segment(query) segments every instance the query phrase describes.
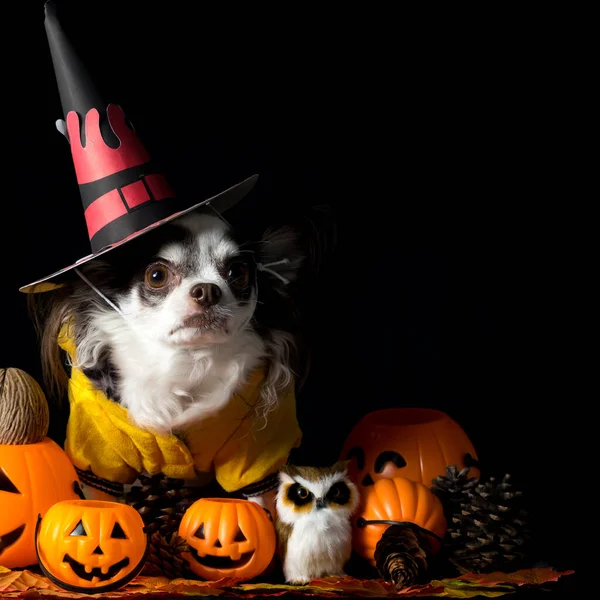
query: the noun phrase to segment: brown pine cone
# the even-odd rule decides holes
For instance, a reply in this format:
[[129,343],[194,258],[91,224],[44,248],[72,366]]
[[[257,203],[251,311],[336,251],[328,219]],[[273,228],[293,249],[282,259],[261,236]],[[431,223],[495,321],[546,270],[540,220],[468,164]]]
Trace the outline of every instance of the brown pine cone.
[[181,520],[187,508],[201,496],[201,488],[194,488],[184,487],[184,480],[168,478],[160,474],[152,476],[141,475],[139,478],[142,485],[132,486],[130,490],[125,497],[125,502],[137,510],[142,517],[148,532],[153,533],[159,531],[165,536],[177,531]]
[[501,480],[491,477],[488,481],[480,483],[465,493],[459,508],[449,521],[447,535],[447,550],[451,559],[463,570],[479,573],[497,570],[512,570],[522,567],[526,561],[530,538],[527,513],[523,501],[523,492],[512,484],[509,475],[505,475]]
[[147,576],[163,576],[170,579],[183,578],[194,578],[193,573],[189,570],[189,566],[186,561],[182,558],[181,553],[187,551],[188,547],[184,539],[180,537],[175,533],[165,536],[158,532],[154,532],[150,538],[150,546],[146,563],[141,574]]
[[378,572],[384,580],[392,583],[398,591],[423,580],[424,576],[428,569],[429,557],[428,552],[429,540],[425,539],[426,535],[416,528],[397,525],[391,525],[383,534],[376,547],[374,555]]

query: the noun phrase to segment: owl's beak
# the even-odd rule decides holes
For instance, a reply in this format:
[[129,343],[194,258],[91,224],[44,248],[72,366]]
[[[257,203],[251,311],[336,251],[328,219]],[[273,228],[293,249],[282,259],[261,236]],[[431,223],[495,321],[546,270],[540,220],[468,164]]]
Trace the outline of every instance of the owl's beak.
[[326,506],[325,500],[322,498],[317,498],[316,501],[316,508],[319,509],[325,508]]

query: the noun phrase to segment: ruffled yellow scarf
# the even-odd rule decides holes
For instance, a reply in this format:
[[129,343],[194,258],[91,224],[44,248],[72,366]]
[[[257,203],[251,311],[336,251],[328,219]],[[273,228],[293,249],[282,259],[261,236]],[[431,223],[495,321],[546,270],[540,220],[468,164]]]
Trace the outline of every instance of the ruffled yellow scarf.
[[[70,416],[67,426],[65,450],[77,468],[92,471],[96,476],[113,482],[125,484],[132,483],[141,473],[154,474],[163,473],[166,477],[189,479],[196,477],[198,473],[214,474],[219,484],[229,493],[258,482],[279,470],[286,461],[291,449],[299,446],[302,436],[296,417],[294,385],[280,397],[278,405],[268,416],[266,426],[255,418],[254,407],[259,400],[260,386],[264,374],[261,370],[252,373],[245,387],[233,396],[224,408],[215,415],[198,422],[182,435],[157,435],[137,428],[130,420],[126,409],[109,399],[91,383],[81,370],[73,367],[69,383]],[[69,325],[64,324],[57,343],[69,354],[75,365],[76,350]]]

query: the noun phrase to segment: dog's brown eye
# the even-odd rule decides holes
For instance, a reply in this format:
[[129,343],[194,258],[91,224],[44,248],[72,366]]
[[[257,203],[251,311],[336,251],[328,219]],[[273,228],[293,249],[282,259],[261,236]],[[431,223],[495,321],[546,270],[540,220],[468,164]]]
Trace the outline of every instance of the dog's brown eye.
[[229,264],[227,271],[227,279],[230,284],[240,287],[244,287],[248,285],[249,279],[249,269],[247,263],[237,260]]
[[165,265],[153,265],[146,270],[145,279],[147,285],[154,289],[158,289],[167,285],[170,280],[170,271]]

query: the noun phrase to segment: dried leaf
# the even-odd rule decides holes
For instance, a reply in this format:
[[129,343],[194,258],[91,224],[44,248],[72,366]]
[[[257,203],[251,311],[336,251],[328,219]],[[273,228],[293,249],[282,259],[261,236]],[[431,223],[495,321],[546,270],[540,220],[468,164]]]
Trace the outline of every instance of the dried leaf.
[[131,581],[126,587],[128,589],[136,587],[140,587],[147,588],[153,590],[161,587],[171,583],[167,577],[161,576],[143,576],[139,575]]
[[333,598],[366,597],[373,597],[380,598],[389,597],[429,595],[433,591],[444,588],[435,588],[430,585],[413,587],[408,595],[408,589],[398,593],[391,584],[380,579],[372,580],[362,580],[349,577],[331,577],[315,579],[305,586],[300,586],[281,584],[242,584],[232,590],[244,592],[242,597],[267,596],[276,596],[292,592],[299,595],[315,596]]
[[[571,570],[560,572],[556,571],[551,568],[534,568],[530,569],[521,570],[510,573],[496,572],[485,574],[475,574],[471,573],[462,575],[454,580],[462,581],[485,586],[490,586],[506,584],[510,584],[519,586],[524,585],[539,585],[547,582],[556,581],[562,576],[575,573]],[[451,580],[443,580],[446,582]]]
[[28,570],[15,570],[17,571],[0,572],[0,592],[4,592],[25,591],[35,587],[36,590],[43,589],[48,589],[58,591],[59,589],[46,578],[38,576]]
[[384,597],[390,594],[397,595],[397,593],[392,585],[380,579],[372,580],[368,580],[356,579],[352,577],[336,578],[329,577],[312,580],[310,584],[312,587],[330,589],[343,592],[348,595],[364,597]]
[[324,598],[341,597],[337,590],[309,585],[300,586],[283,584],[267,584],[257,583],[255,584],[242,584],[231,590],[227,590],[229,595],[230,591],[241,592],[238,597],[248,598],[261,597],[273,597],[288,594],[291,592],[300,595],[313,596],[317,595]]
[[[244,583],[232,578],[226,578],[216,581],[177,579],[170,581],[165,577],[138,576],[124,588],[97,597],[103,599],[161,600],[167,598],[194,596],[211,596],[224,595],[235,598],[274,597],[290,594],[326,598],[350,598],[354,597],[403,598],[423,596],[453,598],[496,597],[515,592],[516,587],[526,585],[537,585],[557,580],[562,576],[570,574],[575,571],[557,572],[550,568],[538,568],[511,573],[467,574],[451,579],[435,580],[425,585],[412,586],[399,592],[395,591],[392,585],[381,580],[362,580],[349,577],[333,577],[316,579],[304,586],[294,586],[282,584]],[[29,600],[90,599],[89,595],[69,592],[56,587],[45,578],[37,576],[29,571],[11,571],[4,568],[0,572],[0,597],[5,598],[25,598]]]
[[231,588],[237,584],[240,580],[233,578],[224,578],[214,581],[195,580],[178,578],[173,580],[166,585],[160,588],[160,592],[165,592],[185,594],[192,594],[196,596],[215,596],[224,592],[223,588]]
[[442,590],[427,594],[428,597],[439,596],[449,598],[499,597],[508,594],[514,593],[514,587],[510,586],[492,586],[488,587],[475,585],[464,582],[456,581],[451,584],[446,584]]

